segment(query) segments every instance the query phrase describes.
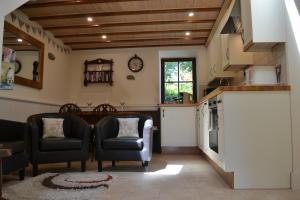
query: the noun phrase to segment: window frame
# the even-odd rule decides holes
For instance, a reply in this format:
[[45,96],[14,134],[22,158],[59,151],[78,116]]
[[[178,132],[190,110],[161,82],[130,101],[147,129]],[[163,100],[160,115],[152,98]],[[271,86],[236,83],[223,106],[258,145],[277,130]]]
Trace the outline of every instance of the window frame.
[[[197,81],[196,62],[196,58],[194,57],[189,57],[183,58],[185,57],[181,57],[179,58],[162,58],[161,61],[161,102],[162,104],[165,103],[165,83],[177,83],[178,85],[178,92],[179,90],[179,84],[182,83],[192,83],[193,87],[193,101],[196,102],[197,102]],[[191,61],[192,63],[192,81],[180,81],[179,78],[179,63],[181,62],[185,62],[187,61]],[[168,62],[177,62],[178,64],[178,77],[177,81],[165,81],[165,63]]]

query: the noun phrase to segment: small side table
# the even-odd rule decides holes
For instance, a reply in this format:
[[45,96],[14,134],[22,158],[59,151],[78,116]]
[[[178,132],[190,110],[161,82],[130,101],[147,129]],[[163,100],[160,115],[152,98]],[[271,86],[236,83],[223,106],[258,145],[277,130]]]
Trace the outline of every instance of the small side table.
[[[12,154],[11,149],[0,149],[0,195],[0,200],[5,200],[2,196],[2,159],[5,157],[11,156]],[[0,148],[1,148],[2,145],[0,145]]]

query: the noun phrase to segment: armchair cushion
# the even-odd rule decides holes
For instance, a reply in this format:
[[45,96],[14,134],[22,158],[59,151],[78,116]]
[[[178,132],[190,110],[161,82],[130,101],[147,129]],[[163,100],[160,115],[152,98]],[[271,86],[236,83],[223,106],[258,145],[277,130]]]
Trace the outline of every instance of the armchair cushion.
[[1,148],[7,149],[11,149],[12,153],[13,154],[20,153],[25,151],[25,142],[23,141],[10,141],[8,142],[1,142]]
[[64,119],[56,118],[42,118],[43,122],[43,138],[52,137],[64,137],[64,133],[63,128]]
[[142,138],[134,137],[122,137],[120,138],[111,138],[103,140],[103,148],[107,150],[142,150],[144,145],[143,143],[143,139]]
[[118,137],[139,137],[138,126],[139,118],[117,118],[119,123],[119,128]]
[[73,138],[44,138],[46,139],[41,139],[40,143],[40,147],[41,151],[52,151],[69,150],[67,151],[74,150],[80,150],[82,147],[82,140]]

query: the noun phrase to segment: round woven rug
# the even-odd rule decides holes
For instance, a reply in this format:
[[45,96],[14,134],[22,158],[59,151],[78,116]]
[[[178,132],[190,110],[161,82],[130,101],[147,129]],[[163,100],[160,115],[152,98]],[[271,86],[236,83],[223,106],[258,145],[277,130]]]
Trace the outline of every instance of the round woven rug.
[[33,178],[29,178],[23,181],[4,188],[4,197],[10,200],[28,199],[33,200],[82,200],[86,199],[90,200],[97,199],[103,195],[103,192],[107,190],[112,182],[113,178],[111,175],[95,172],[85,172],[81,173],[75,172],[70,173],[46,173]]

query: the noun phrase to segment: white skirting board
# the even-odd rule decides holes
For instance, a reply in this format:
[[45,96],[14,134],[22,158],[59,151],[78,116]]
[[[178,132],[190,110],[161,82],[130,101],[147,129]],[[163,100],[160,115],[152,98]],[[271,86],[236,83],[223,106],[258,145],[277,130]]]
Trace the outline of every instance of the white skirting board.
[[300,190],[300,171],[296,171],[291,174],[291,179],[292,189],[295,190]]
[[23,100],[16,100],[5,98],[0,98],[0,119],[3,119],[15,121],[25,122],[30,115],[46,112],[58,112],[60,106],[58,105],[43,103],[31,102]]

